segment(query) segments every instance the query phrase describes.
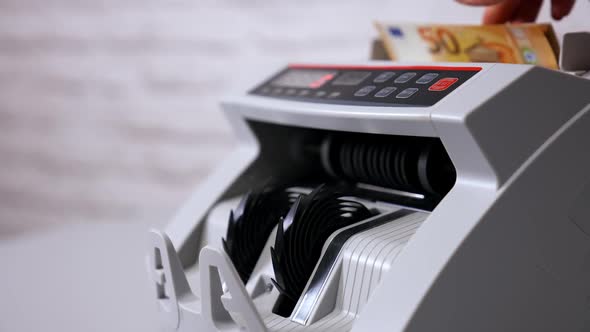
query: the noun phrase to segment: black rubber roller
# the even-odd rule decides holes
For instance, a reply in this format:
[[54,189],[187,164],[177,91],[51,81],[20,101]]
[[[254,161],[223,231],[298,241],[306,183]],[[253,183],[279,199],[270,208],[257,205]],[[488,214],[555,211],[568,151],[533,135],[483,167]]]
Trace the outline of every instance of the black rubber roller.
[[343,135],[332,135],[325,140],[322,147],[322,162],[327,172],[337,178],[354,183],[365,183],[387,188],[412,192],[427,195],[444,196],[454,184],[456,176],[454,167],[440,140],[435,138],[399,136],[341,134]]
[[418,162],[418,175],[421,186],[431,193],[445,194],[453,187],[456,177],[456,172],[449,157],[441,143],[437,145],[435,141],[422,147]]

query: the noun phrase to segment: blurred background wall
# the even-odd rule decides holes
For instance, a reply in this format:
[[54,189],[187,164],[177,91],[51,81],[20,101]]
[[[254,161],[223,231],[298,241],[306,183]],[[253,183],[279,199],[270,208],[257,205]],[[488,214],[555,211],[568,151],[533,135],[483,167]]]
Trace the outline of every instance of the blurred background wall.
[[[62,224],[138,222],[161,224],[170,216],[192,189],[230,149],[233,139],[216,103],[222,95],[244,90],[244,84],[257,69],[294,60],[335,61],[361,61],[369,58],[369,40],[376,35],[371,20],[478,23],[482,10],[458,5],[453,0],[409,1],[381,0],[368,1],[312,0],[282,1],[194,0],[0,0],[0,236],[17,235]],[[575,14],[556,26],[560,34],[568,30],[589,30],[590,4],[583,0],[576,5]],[[548,9],[545,5],[540,21],[549,21]]]

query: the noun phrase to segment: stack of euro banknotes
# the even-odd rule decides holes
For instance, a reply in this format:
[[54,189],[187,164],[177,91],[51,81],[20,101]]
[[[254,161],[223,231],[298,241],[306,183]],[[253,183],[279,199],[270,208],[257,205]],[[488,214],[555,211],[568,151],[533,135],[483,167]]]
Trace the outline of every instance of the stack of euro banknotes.
[[558,61],[559,47],[552,27],[548,24],[510,24],[488,25],[449,25],[427,24],[394,24],[375,22],[376,26],[379,31],[381,43],[386,52],[389,59],[399,61],[448,62],[491,62],[532,64],[554,69],[558,69]]

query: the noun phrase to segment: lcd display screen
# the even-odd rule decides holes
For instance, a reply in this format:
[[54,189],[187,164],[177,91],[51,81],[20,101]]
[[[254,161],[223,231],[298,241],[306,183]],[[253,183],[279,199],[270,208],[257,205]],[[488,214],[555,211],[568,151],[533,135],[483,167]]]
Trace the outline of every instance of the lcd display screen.
[[324,70],[291,69],[274,80],[271,85],[275,86],[297,88],[319,88],[334,78],[337,73],[336,71]]

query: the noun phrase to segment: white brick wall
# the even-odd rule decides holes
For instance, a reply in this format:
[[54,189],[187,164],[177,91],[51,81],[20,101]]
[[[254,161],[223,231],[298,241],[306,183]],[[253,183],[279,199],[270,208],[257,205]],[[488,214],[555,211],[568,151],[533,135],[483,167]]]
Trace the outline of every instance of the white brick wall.
[[[398,1],[394,0],[354,1],[283,1],[196,0],[190,1],[113,0],[0,0],[0,236],[63,223],[113,222],[135,222],[158,223],[166,220],[192,188],[230,148],[232,141],[228,128],[217,108],[218,97],[228,92],[239,91],[247,75],[262,65],[298,59],[335,60],[361,60],[368,57],[368,41],[374,34],[372,19],[398,21],[478,22],[480,11],[447,1]],[[577,15],[557,27],[561,31],[587,24],[588,1],[579,1]]]

